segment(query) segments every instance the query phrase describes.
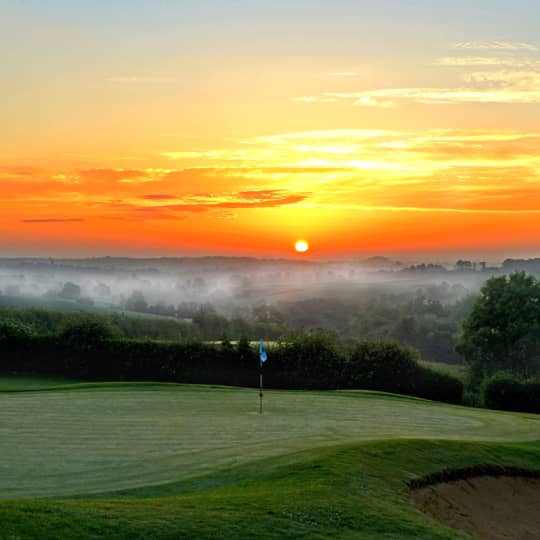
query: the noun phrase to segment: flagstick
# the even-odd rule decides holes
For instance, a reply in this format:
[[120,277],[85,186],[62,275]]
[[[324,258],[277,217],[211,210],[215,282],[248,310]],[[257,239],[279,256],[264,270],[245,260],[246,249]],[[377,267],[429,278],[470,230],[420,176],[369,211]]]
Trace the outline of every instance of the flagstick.
[[259,414],[262,414],[263,410],[263,363],[267,360],[267,356],[264,347],[264,342],[261,337],[259,344],[259,387],[260,389],[259,393],[260,403]]
[[263,410],[263,382],[262,367],[262,363],[260,363],[260,371],[259,375],[260,389],[259,395],[260,399],[260,408],[259,413],[262,414]]

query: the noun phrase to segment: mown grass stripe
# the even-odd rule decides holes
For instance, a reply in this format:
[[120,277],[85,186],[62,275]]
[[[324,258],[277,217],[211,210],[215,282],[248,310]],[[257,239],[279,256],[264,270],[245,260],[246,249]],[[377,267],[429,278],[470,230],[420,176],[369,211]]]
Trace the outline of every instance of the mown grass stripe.
[[178,481],[270,457],[331,445],[380,439],[427,438],[465,440],[520,441],[540,439],[540,417],[459,407],[380,394],[356,392],[344,399],[344,392],[268,392],[265,398],[265,413],[259,416],[256,392],[250,389],[198,387],[171,385],[143,385],[139,383],[64,389],[52,392],[0,393],[0,436],[2,489],[0,498],[53,496],[111,491]]

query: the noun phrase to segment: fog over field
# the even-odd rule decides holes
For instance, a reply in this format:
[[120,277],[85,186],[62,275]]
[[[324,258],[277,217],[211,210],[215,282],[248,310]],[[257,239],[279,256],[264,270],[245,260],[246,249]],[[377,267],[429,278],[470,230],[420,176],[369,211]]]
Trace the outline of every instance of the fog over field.
[[[522,269],[534,273],[540,272],[539,260],[507,260],[497,266],[465,260],[447,264],[425,263],[407,264],[382,257],[361,260],[317,262],[302,260],[215,257],[138,259],[105,257],[86,259],[0,259],[0,306],[41,308],[65,311],[84,311],[111,315],[124,313],[129,315],[171,319],[168,327],[144,324],[137,332],[116,321],[124,336],[169,339],[237,340],[241,338],[277,340],[293,332],[330,331],[340,343],[353,345],[358,339],[389,339],[415,347],[425,361],[458,364],[464,363],[455,347],[464,317],[469,313],[476,295],[489,277]],[[45,325],[34,331],[51,331],[52,327]]]
[[440,286],[439,300],[446,302],[455,301],[478,289],[489,275],[499,272],[500,268],[483,266],[465,261],[460,265],[417,264],[409,265],[382,257],[356,261],[314,262],[281,259],[277,260],[226,257],[139,259],[105,257],[85,259],[44,259],[40,258],[0,259],[0,296],[42,300],[62,299],[83,305],[94,305],[117,309],[129,309],[135,311],[147,311],[149,306],[157,306],[157,312],[177,311],[180,304],[189,309],[188,304],[211,304],[222,314],[249,316],[254,305],[302,301],[317,298],[349,299],[353,296],[367,296],[377,291],[395,293],[414,290],[426,286]]

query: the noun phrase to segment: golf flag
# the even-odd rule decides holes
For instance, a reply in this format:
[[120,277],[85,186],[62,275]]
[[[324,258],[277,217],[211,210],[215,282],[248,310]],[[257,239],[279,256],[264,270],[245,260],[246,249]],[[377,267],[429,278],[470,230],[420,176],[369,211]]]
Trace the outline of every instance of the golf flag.
[[264,341],[261,337],[260,342],[259,348],[260,364],[262,365],[267,359],[267,355],[264,348]]

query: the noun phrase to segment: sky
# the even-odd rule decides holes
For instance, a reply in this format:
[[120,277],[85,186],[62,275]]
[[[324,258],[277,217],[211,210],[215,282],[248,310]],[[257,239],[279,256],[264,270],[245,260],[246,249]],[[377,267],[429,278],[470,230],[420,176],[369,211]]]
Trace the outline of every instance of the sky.
[[[536,0],[382,0],[378,2],[359,0],[79,0],[0,0],[0,256],[163,256],[242,255],[269,257],[347,258],[381,255],[412,259],[422,257],[449,260],[466,256],[481,259],[540,256],[540,3]],[[311,244],[308,253],[295,255],[294,242],[302,238]]]

